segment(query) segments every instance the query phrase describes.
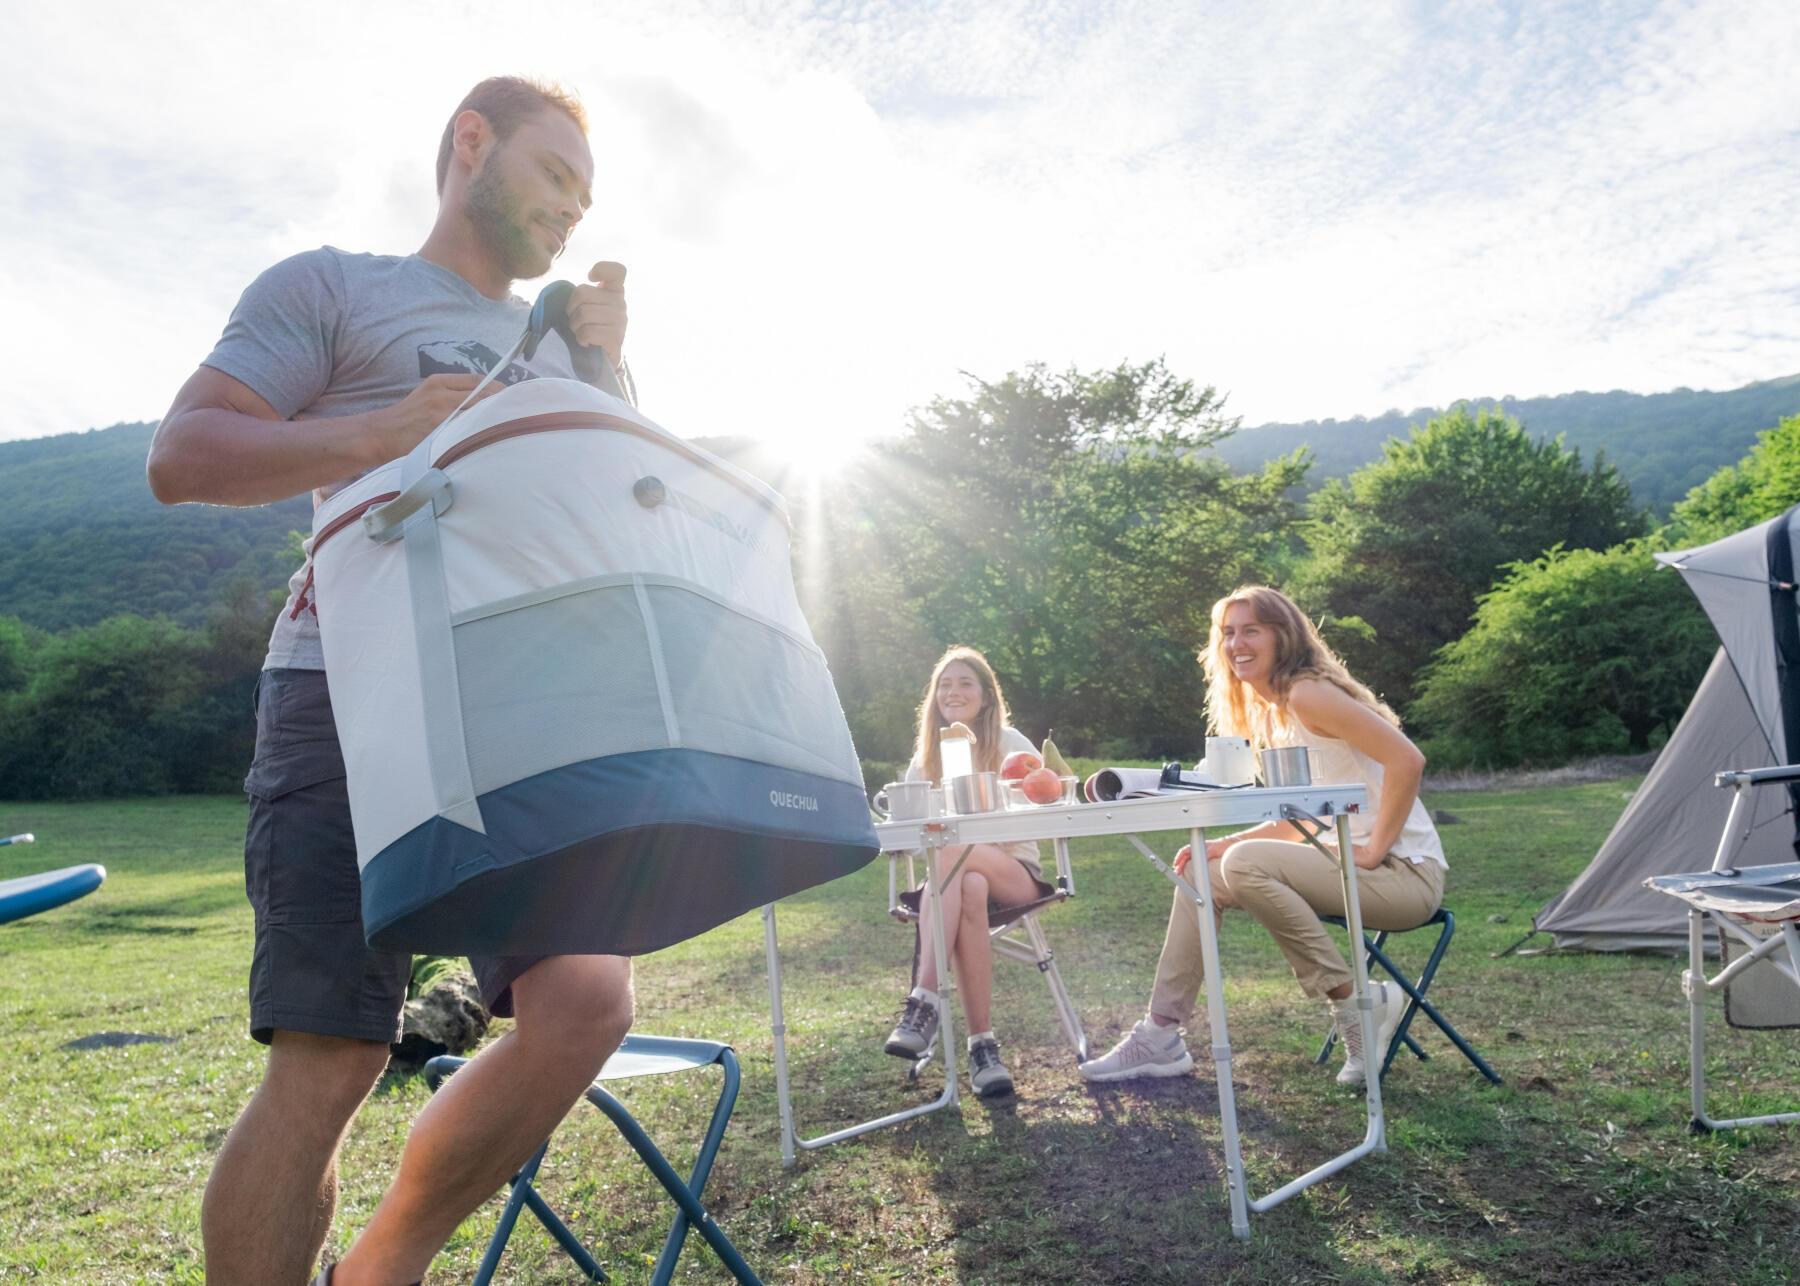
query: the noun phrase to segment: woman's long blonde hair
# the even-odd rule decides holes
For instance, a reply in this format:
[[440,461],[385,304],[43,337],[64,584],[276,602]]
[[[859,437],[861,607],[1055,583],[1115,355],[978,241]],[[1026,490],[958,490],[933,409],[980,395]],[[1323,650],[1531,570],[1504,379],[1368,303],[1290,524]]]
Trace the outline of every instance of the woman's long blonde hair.
[[971,728],[976,738],[973,760],[976,771],[998,771],[1002,759],[1001,734],[1009,716],[998,682],[990,665],[979,651],[963,645],[954,645],[946,651],[933,668],[919,711],[918,732],[914,758],[921,766],[925,778],[934,783],[941,783],[942,769],[938,734],[946,724],[936,703],[936,689],[942,674],[949,665],[959,661],[968,665],[978,678],[983,694],[982,708]]
[[[1351,674],[1323,640],[1311,620],[1281,591],[1265,586],[1243,586],[1222,598],[1212,607],[1210,635],[1206,649],[1199,655],[1208,684],[1207,709],[1213,735],[1245,736],[1258,748],[1270,746],[1276,729],[1290,722],[1285,700],[1294,683],[1305,678],[1327,681],[1399,728],[1400,720],[1391,708]],[[1225,613],[1239,603],[1249,606],[1257,622],[1272,631],[1276,642],[1270,684],[1277,698],[1273,703],[1264,700],[1250,685],[1238,679],[1224,650],[1223,627]]]

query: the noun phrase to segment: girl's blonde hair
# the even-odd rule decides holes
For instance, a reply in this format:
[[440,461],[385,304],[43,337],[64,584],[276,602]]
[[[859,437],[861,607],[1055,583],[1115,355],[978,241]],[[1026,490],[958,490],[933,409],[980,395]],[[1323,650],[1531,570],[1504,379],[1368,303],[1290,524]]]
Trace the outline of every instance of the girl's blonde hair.
[[[1363,684],[1355,679],[1323,640],[1311,620],[1281,591],[1265,586],[1243,586],[1222,598],[1212,607],[1210,635],[1206,649],[1198,656],[1207,677],[1209,722],[1214,735],[1245,736],[1258,748],[1270,746],[1276,729],[1290,721],[1285,700],[1294,683],[1305,678],[1327,681],[1399,728],[1400,720],[1392,709]],[[1248,684],[1238,679],[1224,648],[1223,629],[1225,613],[1237,603],[1250,607],[1256,621],[1274,634],[1275,653],[1270,679],[1276,701],[1266,701]]]
[[942,768],[938,734],[947,724],[937,706],[936,691],[940,678],[950,663],[961,662],[968,665],[977,677],[983,693],[982,709],[970,727],[976,738],[973,758],[976,772],[998,771],[1002,759],[1001,734],[1009,716],[998,682],[990,665],[979,651],[963,645],[954,645],[946,651],[933,668],[919,711],[917,743],[913,757],[921,766],[925,778],[934,783],[941,782]]

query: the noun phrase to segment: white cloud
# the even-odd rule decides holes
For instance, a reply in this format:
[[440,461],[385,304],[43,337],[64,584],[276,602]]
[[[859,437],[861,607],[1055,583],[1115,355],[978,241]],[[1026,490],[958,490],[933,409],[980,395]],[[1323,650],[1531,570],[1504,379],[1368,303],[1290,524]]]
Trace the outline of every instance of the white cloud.
[[751,431],[812,442],[895,432],[908,406],[1034,360],[1090,367],[1166,352],[1176,369],[1227,390],[1246,421],[1378,412],[1482,394],[1732,385],[1800,369],[1800,197],[1790,179],[1800,155],[1800,20],[1783,1],[1566,6],[1090,3],[747,5],[680,0],[656,9],[551,5],[358,4],[232,5],[206,0],[164,14],[80,2],[16,15],[0,68],[10,88],[0,120],[17,145],[0,157],[0,280],[11,302],[0,339],[24,370],[0,438],[155,416],[211,344],[241,286],[276,257],[320,243],[403,252],[421,241],[434,206],[431,166],[441,125],[468,85],[499,70],[553,75],[584,91],[594,123],[598,199],[558,275],[613,257],[631,265],[632,357],[649,409],[679,432]]

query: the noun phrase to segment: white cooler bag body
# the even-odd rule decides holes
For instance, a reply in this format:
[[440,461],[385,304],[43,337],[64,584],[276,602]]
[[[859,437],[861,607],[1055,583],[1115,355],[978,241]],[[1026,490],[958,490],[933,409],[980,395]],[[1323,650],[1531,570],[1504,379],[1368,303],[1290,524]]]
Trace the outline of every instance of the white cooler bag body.
[[828,668],[800,613],[791,578],[788,523],[780,498],[756,480],[657,427],[621,400],[572,380],[523,382],[466,409],[403,458],[366,475],[319,507],[314,524],[314,591],[361,866],[364,930],[374,948],[450,954],[645,953],[695,935],[755,907],[861,867],[878,851],[859,765]]

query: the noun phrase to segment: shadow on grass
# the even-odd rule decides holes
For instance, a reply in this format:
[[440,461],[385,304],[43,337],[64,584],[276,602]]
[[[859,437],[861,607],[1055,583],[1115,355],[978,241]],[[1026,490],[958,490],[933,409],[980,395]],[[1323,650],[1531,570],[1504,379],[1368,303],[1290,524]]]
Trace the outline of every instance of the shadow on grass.
[[[768,1194],[774,1211],[802,1209],[837,1234],[838,1262],[854,1262],[853,1246],[885,1245],[898,1280],[924,1279],[947,1268],[958,1283],[1389,1282],[1640,1283],[1783,1282],[1800,1256],[1800,1207],[1791,1187],[1743,1170],[1729,1153],[1746,1139],[1702,1140],[1680,1150],[1647,1133],[1636,1156],[1604,1144],[1609,1135],[1571,1130],[1565,1094],[1489,1083],[1453,1053],[1388,1078],[1389,1153],[1366,1158],[1271,1211],[1252,1215],[1248,1242],[1231,1238],[1215,1083],[1205,1063],[1195,1076],[1120,1086],[1089,1086],[1075,1078],[1064,1050],[1037,1045],[1008,1056],[1021,1092],[998,1100],[976,1101],[807,1155]],[[1287,1050],[1267,1050],[1238,1066],[1239,1120],[1252,1195],[1260,1196],[1353,1144],[1362,1130],[1359,1103]],[[901,1070],[870,1076],[869,1059],[853,1052],[803,1062],[797,1074],[812,1085],[814,1128],[928,1101],[942,1089],[941,1067],[908,1087]],[[805,1222],[739,1237],[754,1263],[774,1254],[807,1263]],[[882,1215],[858,1189],[870,1173],[889,1177],[915,1226],[902,1232],[870,1225]],[[772,1131],[751,1124],[759,1147],[776,1142]],[[916,1170],[917,1193],[909,1193],[903,1176]]]

